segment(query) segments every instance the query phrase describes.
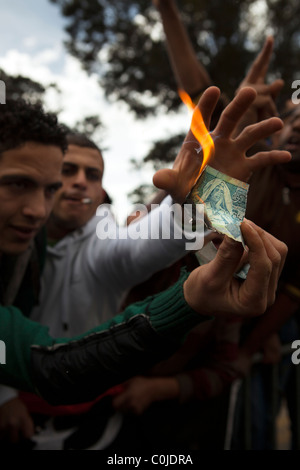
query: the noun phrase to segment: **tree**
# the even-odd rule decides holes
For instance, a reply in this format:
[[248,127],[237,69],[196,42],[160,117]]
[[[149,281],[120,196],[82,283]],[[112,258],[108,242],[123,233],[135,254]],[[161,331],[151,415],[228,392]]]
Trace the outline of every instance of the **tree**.
[[0,69],[0,79],[5,83],[6,93],[6,99],[15,99],[22,98],[33,102],[42,101],[43,97],[46,90],[44,86],[39,83],[28,78],[20,75],[14,76],[7,74],[4,70]]
[[[147,155],[139,162],[134,159],[130,160],[134,170],[138,170],[146,164],[151,163],[155,171],[172,164],[181,146],[185,136],[184,134],[177,134],[166,139],[160,140],[155,142]],[[149,203],[153,194],[155,191],[154,185],[142,184],[127,195],[133,204]]]
[[286,82],[282,94],[282,102],[291,98],[292,92],[291,85],[294,80],[299,79],[300,49],[300,30],[299,26],[300,10],[300,2],[297,0],[289,0],[289,2],[282,0],[266,0],[267,8],[268,23],[272,25],[275,41],[274,60],[271,66],[271,72],[275,75],[279,75]]
[[[49,0],[59,6],[63,15],[67,20],[66,30],[68,35],[66,46],[69,52],[80,60],[85,70],[89,72],[97,72],[100,84],[104,90],[108,99],[125,101],[139,119],[162,112],[176,111],[181,103],[177,93],[176,84],[170,66],[165,46],[159,15],[150,0],[131,1],[125,0],[117,0],[113,2],[106,0]],[[275,40],[274,59],[271,69],[272,76],[282,76],[286,81],[284,93],[291,95],[291,82],[297,78],[299,59],[299,24],[300,4],[297,0],[219,0],[178,0],[177,2],[190,37],[195,47],[199,59],[207,69],[214,83],[231,98],[245,74],[248,66],[263,44],[267,31],[274,34]],[[253,7],[262,8],[258,15],[253,16]],[[161,152],[160,159],[165,157]]]
[[[0,79],[5,83],[6,99],[11,99],[16,100],[20,98],[24,99],[33,103],[39,102],[43,103],[45,98],[45,94],[48,88],[55,88],[58,93],[62,93],[56,84],[51,84],[47,87],[27,77],[20,75],[13,76],[8,74],[2,69],[0,69]],[[93,138],[97,134],[98,141],[101,140],[103,129],[104,131],[104,126],[99,116],[85,116],[82,120],[78,121],[75,125],[76,130],[83,133],[89,137]],[[60,111],[56,110],[55,112],[59,115]]]
[[[49,0],[59,6],[63,15],[68,21],[66,28],[68,35],[66,43],[69,52],[80,60],[86,71],[99,73],[100,82],[108,98],[125,101],[138,117],[144,117],[159,110],[163,106],[165,110],[176,109],[180,103],[177,96],[176,87],[165,50],[163,34],[159,33],[160,19],[150,0],[131,1],[125,0],[117,0],[113,2],[106,0]],[[249,14],[250,8],[258,4],[263,5],[263,1],[251,0],[191,0],[178,1],[183,19],[197,52],[199,58],[207,68],[215,84],[230,96],[244,75],[247,67],[263,42],[267,30],[274,33],[276,39],[273,69],[273,73],[280,73],[289,81],[295,78],[299,61],[299,24],[300,3],[296,0],[264,0],[267,7],[263,25],[257,28],[258,18]]]

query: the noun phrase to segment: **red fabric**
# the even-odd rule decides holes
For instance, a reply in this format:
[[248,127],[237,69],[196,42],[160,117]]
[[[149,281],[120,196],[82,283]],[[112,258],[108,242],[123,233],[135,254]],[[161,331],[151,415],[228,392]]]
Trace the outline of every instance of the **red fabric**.
[[19,397],[26,405],[30,413],[37,413],[52,416],[56,416],[77,414],[81,414],[85,413],[96,403],[106,396],[110,395],[114,396],[120,393],[123,389],[123,385],[118,385],[108,390],[104,393],[99,396],[94,400],[86,403],[77,404],[73,405],[68,405],[52,406],[39,396],[32,393],[24,392],[19,392]]

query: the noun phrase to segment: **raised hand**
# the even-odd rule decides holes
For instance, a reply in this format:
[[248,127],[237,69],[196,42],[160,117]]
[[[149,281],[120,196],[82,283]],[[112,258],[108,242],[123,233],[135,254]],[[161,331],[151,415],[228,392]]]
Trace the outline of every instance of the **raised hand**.
[[[264,121],[248,126],[235,138],[233,136],[238,124],[257,96],[256,91],[252,88],[246,87],[239,90],[234,98],[223,111],[216,127],[211,133],[214,143],[214,149],[209,161],[209,165],[228,175],[244,181],[249,179],[253,171],[266,165],[289,161],[291,157],[290,153],[285,151],[274,151],[260,152],[248,158],[245,152],[257,142],[282,129],[283,123],[279,118],[274,117]],[[172,169],[166,169],[160,170],[154,175],[153,180],[155,186],[168,192],[176,202],[182,203],[198,178],[203,158],[203,154],[199,150],[199,143],[190,129],[176,158]],[[220,95],[220,90],[215,87],[210,87],[202,95],[197,106],[201,113],[206,127],[208,130],[212,114]]]
[[33,421],[29,413],[27,408],[23,402],[18,398],[14,398],[4,403],[0,408],[0,440],[4,440],[15,444],[24,438],[28,439],[32,437],[34,433],[34,426]]
[[266,38],[263,48],[251,65],[248,72],[238,88],[250,87],[254,88],[257,93],[256,98],[244,116],[240,126],[242,128],[249,124],[255,123],[273,116],[278,116],[275,100],[279,94],[285,82],[279,78],[268,84],[266,82],[266,76],[270,63],[271,57],[273,50],[274,39],[271,36]]

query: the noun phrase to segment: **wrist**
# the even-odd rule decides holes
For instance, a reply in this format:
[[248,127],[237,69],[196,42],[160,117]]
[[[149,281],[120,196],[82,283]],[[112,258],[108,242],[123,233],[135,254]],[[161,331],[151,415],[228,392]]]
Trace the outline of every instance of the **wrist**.
[[154,388],[154,397],[155,401],[171,399],[177,399],[179,396],[180,391],[179,384],[176,378],[170,377],[165,377],[163,378],[157,378],[155,379]]
[[206,317],[212,314],[207,308],[204,301],[204,295],[201,299],[201,295],[199,295],[199,291],[201,288],[198,283],[194,283],[196,282],[192,280],[193,274],[192,272],[189,277],[185,281],[183,284],[183,294],[186,302],[189,307],[196,312]]
[[177,10],[174,0],[155,0],[155,3],[154,1],[157,10],[160,11],[167,11],[169,12],[171,10],[177,13]]

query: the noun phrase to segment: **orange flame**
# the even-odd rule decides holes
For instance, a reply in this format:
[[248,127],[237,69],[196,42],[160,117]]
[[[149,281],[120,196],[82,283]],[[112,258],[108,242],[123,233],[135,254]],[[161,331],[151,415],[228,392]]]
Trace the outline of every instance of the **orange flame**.
[[192,101],[189,95],[183,90],[179,88],[178,92],[181,99],[188,109],[193,112],[191,124],[191,130],[193,134],[200,144],[202,148],[203,154],[203,159],[199,173],[198,178],[207,164],[213,152],[214,148],[214,143],[212,138],[204,123],[202,115],[200,111]]

